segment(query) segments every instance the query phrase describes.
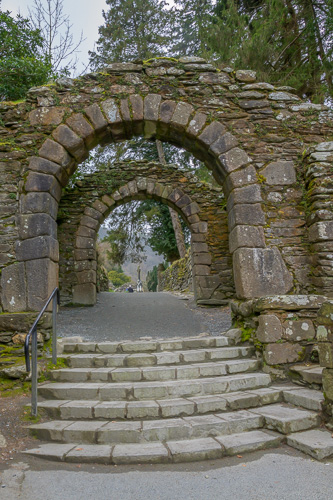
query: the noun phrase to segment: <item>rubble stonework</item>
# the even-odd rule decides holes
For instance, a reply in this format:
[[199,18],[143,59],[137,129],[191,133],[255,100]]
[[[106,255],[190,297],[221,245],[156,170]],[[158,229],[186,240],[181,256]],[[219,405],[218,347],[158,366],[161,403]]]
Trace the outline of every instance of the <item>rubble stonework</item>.
[[[329,205],[333,131],[330,113],[325,106],[304,102],[290,90],[285,91],[263,82],[257,82],[255,72],[249,71],[220,70],[202,60],[182,58],[177,61],[163,58],[142,63],[113,63],[98,73],[89,74],[74,80],[66,78],[44,86],[30,89],[24,102],[0,102],[0,200],[2,241],[0,246],[1,284],[1,312],[5,314],[33,312],[39,310],[58,281],[59,247],[56,222],[59,202],[65,187],[78,165],[95,145],[130,139],[133,135],[143,135],[148,139],[156,138],[183,147],[205,163],[223,189],[226,201],[236,296],[243,300],[283,294],[331,293],[331,211]],[[100,221],[85,213],[85,227],[95,230]],[[197,266],[198,276],[207,277],[207,264]],[[82,248],[88,255],[95,249]],[[308,161],[306,151],[312,151]],[[90,208],[94,215],[98,209]]]

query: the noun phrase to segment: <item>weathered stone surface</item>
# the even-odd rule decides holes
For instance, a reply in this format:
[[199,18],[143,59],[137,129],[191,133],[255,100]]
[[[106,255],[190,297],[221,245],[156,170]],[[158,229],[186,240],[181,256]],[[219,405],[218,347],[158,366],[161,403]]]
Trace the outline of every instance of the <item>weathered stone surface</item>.
[[233,190],[230,194],[228,198],[227,205],[228,211],[236,204],[245,204],[262,202],[262,199],[260,187],[257,183],[252,185],[249,185],[241,188],[237,188]]
[[48,159],[64,167],[68,167],[72,161],[71,157],[63,146],[54,141],[50,139],[46,139],[42,146],[39,150],[39,155],[44,158]]
[[249,70],[239,70],[237,71],[236,72],[236,79],[239,81],[248,83],[253,82],[256,80],[256,72]]
[[202,439],[175,441],[168,441],[167,445],[170,450],[174,462],[176,463],[185,461],[186,462],[197,461],[207,459],[219,458],[222,457],[222,449],[220,444],[215,441],[211,438],[200,438]]
[[54,139],[67,149],[76,159],[80,161],[80,160],[84,159],[87,153],[82,139],[66,125],[59,125],[52,133]]
[[246,165],[252,161],[246,153],[241,149],[236,147],[219,156],[219,159],[225,170],[227,174],[233,171],[238,169],[243,166]]
[[29,193],[25,195],[21,195],[20,200],[21,212],[26,214],[33,213],[45,213],[50,215],[54,219],[56,219],[58,209],[58,205],[56,201],[49,193],[43,192],[36,192],[34,193]]
[[318,460],[321,460],[333,456],[333,439],[330,431],[322,429],[314,429],[306,431],[290,434],[287,438],[287,444],[292,447],[297,449],[309,455]]
[[225,187],[228,193],[235,188],[240,188],[245,186],[249,184],[253,184],[257,182],[257,177],[255,168],[251,165],[250,165],[243,168],[233,172],[229,174],[225,182]]
[[172,116],[171,122],[172,126],[176,128],[177,129],[182,130],[187,127],[186,126],[188,122],[190,117],[194,111],[194,108],[190,105],[186,103],[182,103],[177,104],[177,105],[174,112]]
[[318,242],[322,241],[333,240],[333,221],[321,221],[311,225],[309,229],[309,241],[312,242]]
[[225,133],[225,126],[219,122],[216,121],[206,126],[202,133],[200,134],[199,139],[204,145],[209,146],[213,143],[217,141],[219,137]]
[[50,161],[46,159],[38,157],[33,157],[30,159],[29,166],[30,170],[47,174],[55,176],[62,186],[66,185],[68,181],[68,175],[65,169],[58,164]]
[[250,298],[270,295],[274,295],[278,293],[286,293],[291,290],[293,283],[292,278],[277,248],[261,249],[262,248],[251,249],[241,248],[234,252],[233,262],[235,283],[237,294],[240,298]]
[[254,302],[254,310],[258,312],[268,309],[287,310],[312,309],[316,309],[320,307],[325,301],[325,297],[318,295],[279,295],[272,297],[263,297]]
[[288,321],[284,322],[283,326],[284,328],[284,332],[283,337],[288,340],[297,341],[313,339],[315,336],[315,331],[313,323],[311,320],[302,320],[298,321]]
[[321,104],[305,103],[301,103],[303,104],[293,105],[289,107],[290,110],[295,112],[302,111],[321,111],[327,108],[325,106]]
[[329,141],[331,142],[323,142],[315,146],[315,151],[321,152],[324,151],[333,151],[333,141]]
[[108,73],[116,73],[121,72],[119,73],[126,72],[141,72],[143,67],[141,64],[129,63],[112,63],[108,65],[103,69]]
[[47,257],[56,262],[58,262],[59,258],[59,244],[57,240],[50,236],[37,236],[37,237],[24,240],[25,241],[18,241],[16,244],[16,256],[18,261],[24,261],[38,259],[42,259]]
[[66,122],[77,135],[83,139],[88,146],[92,145],[94,136],[94,129],[84,117],[81,113],[75,113],[69,117]]
[[234,148],[238,145],[238,141],[237,140],[231,133],[227,132],[226,133],[218,138],[210,147],[211,151],[217,156],[218,156]]
[[29,118],[31,125],[46,125],[44,126],[53,125],[58,125],[62,122],[65,112],[65,108],[49,107],[40,107],[31,111],[29,114]]
[[265,343],[270,343],[278,341],[282,338],[282,327],[280,319],[276,316],[272,314],[260,315],[258,319],[258,327],[256,332],[256,336],[259,341]]
[[269,431],[261,431],[252,431],[238,434],[234,434],[230,436],[219,436],[215,439],[222,445],[225,450],[226,455],[230,456],[247,452],[251,452],[263,449],[275,447],[279,446],[282,438],[277,434],[273,433],[269,433]]
[[205,64],[207,61],[204,59],[200,57],[196,56],[183,56],[179,58],[179,62],[183,64],[195,63],[196,64]]
[[112,458],[112,462],[116,464],[155,463],[165,463],[169,461],[168,451],[165,446],[161,443],[142,443],[140,444],[130,444],[116,445],[113,451]]
[[266,222],[266,218],[261,206],[261,204],[237,204],[229,211],[228,218],[228,225],[231,231],[236,225],[240,225],[263,226]]
[[265,241],[263,228],[259,226],[260,227],[245,225],[237,225],[231,232],[229,238],[229,244],[230,252],[232,253],[239,248],[243,247],[252,248],[265,248]]
[[302,389],[298,388],[295,390],[283,390],[283,397],[286,402],[311,410],[320,411],[322,410],[322,404],[324,401],[324,394],[320,391],[308,389]]
[[246,110],[259,109],[269,107],[270,105],[269,101],[265,100],[259,100],[255,99],[257,100],[242,100],[239,102],[239,106],[244,109]]
[[295,170],[294,163],[290,161],[280,161],[276,162],[273,162],[269,164],[261,171],[261,175],[265,177],[265,182],[270,185],[290,185],[296,183],[296,174]]
[[75,285],[73,289],[73,303],[77,304],[86,305],[94,305],[96,302],[96,288],[95,284],[91,283],[85,283],[87,284],[83,284]]
[[3,295],[2,300],[2,304],[4,312],[15,312],[24,311],[27,309],[26,304],[27,297],[26,296],[26,285],[25,268],[24,263],[15,263],[3,269],[1,275],[1,286]]
[[254,413],[262,415],[265,419],[265,423],[268,429],[276,430],[284,434],[288,434],[290,433],[313,428],[317,426],[319,422],[319,416],[317,413],[306,410],[275,404],[251,411]]
[[272,365],[282,364],[296,362],[302,360],[303,356],[302,346],[299,344],[284,343],[280,344],[274,343],[276,344],[267,344],[264,349],[264,359],[267,364]]
[[107,126],[107,122],[101,111],[100,107],[95,103],[85,108],[84,111],[92,125],[97,132],[104,131]]
[[190,135],[197,136],[199,133],[203,128],[206,123],[207,117],[207,115],[201,112],[197,112],[192,119],[189,124],[187,129],[187,133]]
[[231,81],[229,76],[225,73],[221,72],[222,73],[206,73],[202,74],[199,78],[199,82],[201,82],[205,84],[220,85],[230,85]]
[[27,305],[29,310],[40,311],[51,293],[58,284],[58,265],[48,258],[40,259],[28,261],[25,263],[27,280]]
[[268,98],[269,100],[282,101],[289,101],[287,102],[294,101],[300,101],[300,98],[297,96],[293,94],[287,92],[283,92],[279,91],[281,92],[273,92],[269,94]]
[[53,238],[57,238],[57,225],[55,220],[47,214],[39,213],[41,214],[30,214],[22,215],[18,216],[17,222],[20,239],[24,240],[28,238],[33,238],[39,236],[50,236]]

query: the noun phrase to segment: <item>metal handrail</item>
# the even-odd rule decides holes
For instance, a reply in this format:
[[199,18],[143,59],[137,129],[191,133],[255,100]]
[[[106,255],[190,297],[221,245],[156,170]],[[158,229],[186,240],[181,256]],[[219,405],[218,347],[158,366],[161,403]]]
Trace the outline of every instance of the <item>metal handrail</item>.
[[[57,336],[56,329],[57,307],[60,303],[60,296],[59,289],[56,287],[51,294],[29,331],[25,339],[24,349],[26,365],[26,370],[29,374],[31,368],[31,389],[32,393],[31,398],[31,414],[36,417],[37,415],[37,385],[38,381],[37,358],[37,326],[39,322],[51,301],[53,299],[52,308],[52,363],[57,364]],[[30,367],[29,345],[30,337],[31,339],[31,365]]]

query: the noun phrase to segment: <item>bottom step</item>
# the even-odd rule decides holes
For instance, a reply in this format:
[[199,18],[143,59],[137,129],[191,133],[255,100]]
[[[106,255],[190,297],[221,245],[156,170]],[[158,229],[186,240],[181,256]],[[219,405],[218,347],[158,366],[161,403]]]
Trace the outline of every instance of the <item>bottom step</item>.
[[66,444],[43,444],[38,448],[23,452],[36,457],[57,461],[80,463],[126,464],[149,463],[171,463],[188,462],[220,458],[279,446],[284,437],[274,432],[257,430],[224,436],[175,441],[169,441],[162,443],[123,444],[115,445],[79,445],[70,443]]

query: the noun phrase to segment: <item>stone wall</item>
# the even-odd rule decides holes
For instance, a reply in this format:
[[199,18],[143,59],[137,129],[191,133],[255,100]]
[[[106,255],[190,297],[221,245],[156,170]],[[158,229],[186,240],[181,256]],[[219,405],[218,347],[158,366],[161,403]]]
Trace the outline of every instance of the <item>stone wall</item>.
[[123,162],[108,166],[95,173],[86,175],[64,194],[60,203],[58,220],[60,251],[60,268],[59,279],[61,291],[62,303],[93,304],[96,300],[96,241],[100,224],[111,214],[113,209],[121,204],[140,199],[152,198],[167,204],[179,212],[191,231],[191,257],[193,269],[193,284],[196,298],[201,303],[220,304],[235,295],[232,273],[232,264],[228,244],[227,214],[225,208],[225,199],[221,189],[199,181],[190,171],[179,170],[176,165],[166,165],[142,160]]
[[323,390],[325,398],[325,403],[324,408],[329,427],[333,430],[333,301],[325,301],[322,305],[318,312],[317,322],[319,323],[317,337],[319,348],[319,356],[320,364],[323,368]]
[[321,328],[318,321],[318,311],[326,299],[322,296],[316,295],[286,295],[265,297],[251,301],[239,302],[233,301],[231,305],[235,322],[243,328],[243,332],[248,333],[249,340],[253,342],[263,359],[265,371],[282,378],[293,377],[289,367],[298,363],[310,362],[321,338]]
[[188,251],[185,257],[174,262],[163,272],[158,274],[158,291],[177,291],[186,292],[193,291],[192,271],[191,256],[190,252]]
[[[229,68],[219,70],[202,59],[185,57],[178,60],[154,59],[141,63],[113,63],[98,73],[89,74],[74,80],[63,78],[51,84],[28,90],[26,101],[14,103],[0,103],[0,170],[1,256],[0,305],[2,314],[27,313],[38,311],[58,281],[59,254],[56,223],[58,207],[62,192],[78,165],[95,145],[126,140],[135,135],[144,135],[147,139],[156,138],[182,147],[204,161],[224,190],[227,207],[234,280],[237,297],[245,300],[269,295],[317,292],[331,294],[330,235],[327,239],[322,230],[329,230],[333,218],[326,211],[323,219],[308,219],[308,201],[319,209],[315,217],[323,217],[317,200],[329,202],[331,172],[329,166],[320,180],[303,155],[304,151],[333,139],[333,131],[330,113],[323,105],[302,102],[291,88],[281,88],[257,81],[253,71],[235,71]],[[323,150],[317,147],[314,164],[329,163],[331,146]],[[208,271],[204,265],[197,270],[203,282]],[[309,190],[305,190],[305,179],[309,184]],[[317,249],[319,254],[314,257],[312,252]]]

